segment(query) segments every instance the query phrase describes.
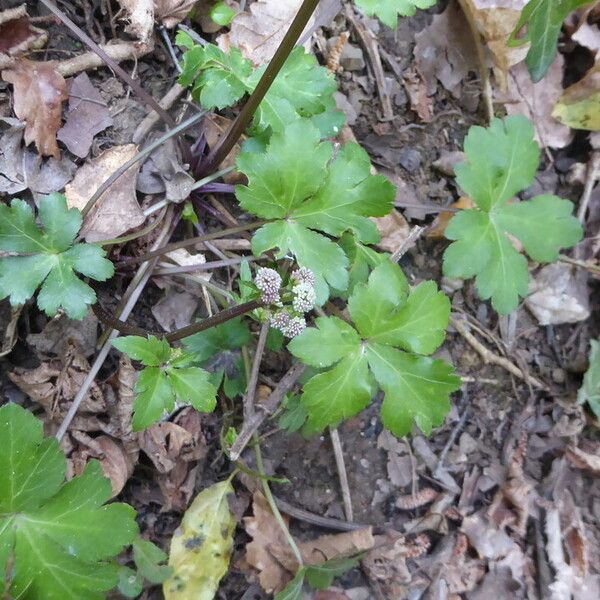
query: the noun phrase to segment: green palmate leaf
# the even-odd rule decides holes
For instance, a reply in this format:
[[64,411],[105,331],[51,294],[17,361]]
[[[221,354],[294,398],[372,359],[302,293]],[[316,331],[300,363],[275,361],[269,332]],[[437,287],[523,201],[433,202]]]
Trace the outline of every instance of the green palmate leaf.
[[368,405],[376,389],[382,389],[385,395],[382,413],[384,425],[398,436],[410,432],[413,421],[426,433],[441,423],[449,408],[448,395],[459,387],[460,379],[453,375],[451,367],[442,361],[427,358],[421,354],[431,354],[442,343],[449,318],[450,304],[446,297],[438,291],[432,282],[422,283],[411,291],[401,269],[395,264],[387,261],[374,268],[366,284],[357,284],[348,304],[354,327],[334,317],[315,319],[316,327],[307,329],[291,341],[287,348],[308,366],[327,370],[314,376],[305,384],[301,401],[308,415],[308,430],[317,431],[357,413]]
[[135,431],[141,430],[156,422],[165,414],[174,410],[176,401],[185,404],[190,404],[199,412],[212,412],[216,404],[216,388],[210,381],[210,374],[203,369],[191,365],[199,360],[194,355],[184,354],[178,349],[172,349],[165,340],[159,340],[153,336],[146,338],[135,336],[129,336],[112,341],[114,346],[135,360],[139,360],[146,366],[140,373],[134,389],[136,393],[132,424]]
[[582,385],[578,393],[578,401],[580,404],[587,403],[598,419],[600,419],[600,341],[591,340],[591,349],[589,357],[589,367],[584,377]]
[[210,11],[210,16],[212,20],[216,23],[221,26],[225,26],[229,25],[237,13],[224,2],[218,2]]
[[403,16],[411,16],[415,14],[417,8],[422,9],[430,8],[436,4],[436,0],[355,0],[356,5],[364,11],[368,16],[375,16],[391,28],[396,28],[398,15]]
[[467,278],[476,277],[476,285],[482,299],[492,299],[492,304],[499,313],[508,314],[518,306],[519,297],[528,293],[528,279],[527,260],[514,247],[507,235],[511,234],[519,240],[530,257],[539,262],[550,262],[557,259],[560,248],[571,247],[582,238],[581,224],[572,216],[572,203],[554,196],[543,195],[527,201],[510,204],[509,200],[532,183],[539,161],[539,149],[533,138],[533,125],[524,117],[517,116],[493,121],[488,129],[472,126],[465,141],[465,151],[468,162],[456,167],[457,182],[476,204],[477,208],[460,212],[451,219],[445,233],[447,238],[454,241],[444,253],[443,269],[446,276]]
[[112,493],[109,480],[103,476],[99,463],[89,462],[83,474],[64,484],[66,461],[55,439],[43,439],[42,424],[33,415],[17,405],[9,404],[0,408],[0,437],[3,441],[3,451],[0,455],[0,571],[10,597],[32,600],[99,600],[105,597],[105,592],[116,586],[119,579],[119,567],[115,559],[122,549],[132,543],[138,534],[134,510],[127,505],[119,503],[105,505]]
[[[593,0],[530,0],[523,9],[520,19],[509,39],[508,45],[515,46],[530,42],[531,44],[526,58],[526,62],[533,81],[538,82],[544,77],[557,54],[557,45],[559,36],[564,20],[571,12],[584,5],[589,4]],[[523,26],[527,26],[527,33],[522,37],[517,37]]]
[[307,120],[299,120],[287,126],[283,133],[273,135],[266,151],[262,153],[242,153],[238,159],[238,169],[248,176],[248,186],[237,186],[236,195],[244,209],[262,218],[277,220],[264,226],[255,233],[252,244],[254,253],[259,254],[277,247],[279,257],[289,253],[295,256],[299,264],[312,270],[316,274],[318,299],[322,302],[328,297],[328,286],[338,290],[345,290],[348,285],[348,259],[341,247],[322,234],[338,237],[347,231],[352,231],[359,242],[370,243],[378,242],[378,231],[369,216],[383,216],[389,212],[394,198],[394,188],[384,177],[371,175],[368,156],[357,144],[347,144],[334,158],[332,145],[328,142],[321,142],[318,130]]
[[183,340],[184,346],[187,352],[195,355],[199,362],[204,362],[219,352],[238,349],[251,342],[252,338],[249,328],[240,318],[230,320],[222,324],[198,333]]
[[359,242],[353,234],[349,233],[344,233],[340,239],[339,243],[349,260],[349,267],[348,271],[349,279],[348,287],[346,291],[339,291],[338,295],[346,300],[353,291],[357,284],[366,282],[370,273],[376,266],[389,259],[389,255],[385,253],[380,253]]
[[[255,134],[270,131],[280,132],[289,123],[301,117],[312,117],[324,135],[329,135],[330,130],[343,124],[343,114],[336,110],[333,95],[336,89],[335,79],[324,67],[320,67],[312,54],[307,54],[303,48],[296,48],[291,53],[260,105],[254,117],[253,126]],[[253,93],[267,66],[254,70],[251,62],[243,57],[239,50],[234,48],[227,54],[214,45],[199,46],[195,44],[189,35],[179,32],[175,42],[188,49],[184,54],[182,72],[179,80],[182,85],[191,86],[194,97],[207,109],[221,109],[234,104],[247,93]]]
[[302,600],[303,596],[303,590],[305,578],[305,572],[304,568],[301,568],[290,582],[286,585],[284,589],[274,595],[274,600]]
[[27,203],[21,200],[13,200],[10,207],[0,204],[0,251],[23,254],[27,256],[13,256],[0,259],[0,299],[8,297],[12,305],[22,304],[34,295],[37,288],[41,286],[37,301],[39,307],[51,317],[60,309],[64,309],[69,317],[79,319],[85,316],[88,306],[96,301],[96,295],[92,288],[77,277],[75,272],[102,282],[114,274],[113,264],[104,258],[106,253],[98,246],[87,244],[73,244],[82,223],[81,213],[76,209],[67,209],[65,197],[56,193],[41,199],[39,210],[40,227],[36,224],[33,212]]

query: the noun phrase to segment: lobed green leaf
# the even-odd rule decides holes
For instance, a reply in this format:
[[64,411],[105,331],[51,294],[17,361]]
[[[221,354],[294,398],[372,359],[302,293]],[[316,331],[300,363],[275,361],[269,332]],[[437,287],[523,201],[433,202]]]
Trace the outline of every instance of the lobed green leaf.
[[430,8],[436,4],[436,0],[355,0],[357,6],[363,10],[369,16],[375,16],[392,29],[396,28],[398,16],[413,16],[416,12],[416,8],[423,9]]

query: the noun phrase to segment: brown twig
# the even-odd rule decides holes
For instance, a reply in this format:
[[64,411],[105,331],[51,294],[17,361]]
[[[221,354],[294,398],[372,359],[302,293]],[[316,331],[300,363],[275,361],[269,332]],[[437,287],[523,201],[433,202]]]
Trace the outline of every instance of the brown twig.
[[497,355],[484,346],[469,330],[467,326],[463,321],[451,316],[450,323],[456,330],[481,356],[485,364],[494,364],[503,368],[510,373],[522,380],[528,382],[536,388],[547,391],[548,387],[538,379],[523,371],[506,358]]
[[296,363],[287,372],[279,382],[277,386],[270,394],[265,402],[257,405],[255,414],[243,424],[242,429],[229,452],[230,458],[233,462],[237,460],[250,441],[252,437],[268,416],[272,414],[280,404],[284,397],[293,387],[306,368],[302,363]]
[[[135,131],[133,137],[133,142],[137,144],[141,142],[152,129],[160,119],[160,115],[154,110],[144,118]],[[181,96],[181,95],[188,89],[176,82],[159,103],[164,110],[168,110]]]
[[256,393],[261,363],[265,348],[269,327],[269,323],[263,323],[260,330],[251,371],[248,381],[246,393],[244,397],[244,419],[248,421],[254,414],[254,401]]
[[352,522],[353,520],[353,514],[352,501],[343,451],[338,430],[335,428],[330,428],[330,435],[341,488],[345,514],[347,521]]

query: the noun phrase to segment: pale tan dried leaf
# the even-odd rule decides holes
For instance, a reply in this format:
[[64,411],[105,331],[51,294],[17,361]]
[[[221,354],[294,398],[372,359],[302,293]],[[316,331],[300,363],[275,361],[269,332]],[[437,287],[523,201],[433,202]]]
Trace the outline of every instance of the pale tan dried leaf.
[[0,11],[0,68],[3,69],[11,66],[17,56],[28,50],[40,48],[44,46],[48,38],[47,32],[32,25],[27,12],[26,3],[22,5]]
[[410,226],[402,214],[396,210],[392,210],[388,215],[372,219],[375,223],[379,231],[381,237],[380,241],[377,245],[384,251],[389,252],[393,252],[400,248],[404,242],[408,239],[410,231]]
[[528,0],[464,0],[463,5],[479,31],[490,52],[496,78],[501,89],[506,90],[506,77],[511,67],[523,61],[529,48],[528,43],[518,47],[507,47],[507,40],[517,24],[522,10],[526,4]]
[[431,122],[433,115],[433,108],[434,104],[433,97],[428,94],[427,85],[422,76],[416,70],[411,68],[405,71],[403,75],[404,86],[410,101],[411,109],[416,112],[420,119],[426,123]]
[[525,63],[514,66],[507,75],[507,93],[498,95],[497,100],[505,105],[506,110],[509,115],[521,114],[527,116],[534,124],[536,139],[542,147],[562,148],[571,143],[573,136],[572,130],[552,116],[553,110],[563,91],[562,82],[564,71],[564,57],[559,53],[542,81],[533,83]]
[[156,21],[160,23],[165,27],[169,29],[173,28],[179,23],[185,19],[196,3],[197,0],[154,0],[154,17]]
[[586,538],[585,527],[579,507],[575,505],[573,495],[565,488],[561,495],[559,505],[559,509],[563,534],[563,542],[569,558],[569,563],[575,570],[580,578],[584,578],[588,575],[589,569],[589,554],[588,543]]
[[121,354],[119,361],[119,368],[117,372],[118,390],[117,388],[118,400],[108,408],[111,415],[111,420],[115,421],[117,425],[118,436],[121,441],[128,455],[134,464],[137,464],[139,453],[139,434],[132,431],[132,423],[133,405],[135,398],[135,393],[134,388],[138,375],[130,360],[125,354]]
[[600,446],[596,447],[595,452],[587,452],[573,445],[569,445],[566,450],[565,455],[571,464],[577,468],[589,471],[596,476],[600,476]]
[[27,145],[34,142],[41,156],[52,156],[58,159],[60,155],[56,134],[61,125],[63,104],[68,97],[66,81],[55,68],[54,63],[50,61],[42,63],[34,62],[24,59],[18,59],[10,69],[2,71],[2,79],[14,85],[14,110],[17,117],[26,122],[25,135],[25,141]]
[[412,510],[418,507],[421,507],[433,501],[438,496],[438,492],[432,488],[428,487],[414,494],[409,494],[397,497],[395,504],[397,507],[403,510]]
[[259,581],[261,586],[268,594],[281,590],[291,578],[291,574],[276,560],[269,549],[274,546],[286,546],[286,541],[282,531],[275,519],[263,494],[259,491],[255,491],[253,495],[253,516],[243,518],[245,531],[252,537],[252,541],[245,546],[245,561],[259,572]]
[[[139,163],[126,171],[99,199],[85,218],[80,234],[90,243],[114,238],[142,224],[145,218],[137,200],[135,186]],[[77,172],[72,182],[66,186],[65,191],[68,206],[83,209],[87,202],[103,183],[120,167],[137,154],[137,145],[129,144],[111,148],[83,165]]]
[[154,0],[118,0],[125,13],[125,17],[128,23],[126,31],[142,42],[148,41],[152,34],[154,23]]
[[[244,57],[250,60],[257,66],[264,64],[272,58],[302,3],[302,0],[257,0],[249,6],[249,12],[238,13],[233,19],[230,32],[217,37],[218,46],[225,51],[229,51],[231,47],[236,47],[241,51]],[[304,30],[307,31],[312,25],[315,17],[312,17]]]

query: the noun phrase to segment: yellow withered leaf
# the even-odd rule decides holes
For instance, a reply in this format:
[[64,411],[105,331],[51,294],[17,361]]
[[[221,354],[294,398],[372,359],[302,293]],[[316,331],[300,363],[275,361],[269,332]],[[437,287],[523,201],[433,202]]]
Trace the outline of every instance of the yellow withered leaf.
[[553,116],[564,124],[576,129],[600,131],[600,63],[598,63],[580,80],[566,89],[554,108]]
[[229,508],[228,495],[234,492],[229,480],[212,485],[200,493],[194,500],[184,515],[181,525],[176,531],[171,541],[169,557],[169,564],[173,569],[173,575],[163,583],[163,589],[166,600],[212,600],[216,594],[220,581],[227,571],[233,547],[233,538],[236,522]]

